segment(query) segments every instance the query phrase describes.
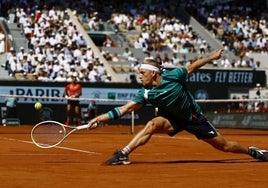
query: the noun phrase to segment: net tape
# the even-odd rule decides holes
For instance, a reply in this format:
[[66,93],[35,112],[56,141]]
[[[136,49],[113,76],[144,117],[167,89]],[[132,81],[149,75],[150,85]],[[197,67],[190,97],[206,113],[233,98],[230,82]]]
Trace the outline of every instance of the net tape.
[[14,95],[4,94],[0,94],[0,97],[11,97],[24,98],[35,99],[39,99],[56,100],[66,100],[83,101],[92,101],[92,100],[104,102],[126,102],[130,100],[111,99],[107,99],[93,98],[73,98],[59,97],[55,97],[39,96],[35,96],[19,95]]
[[[38,96],[16,95],[2,94],[1,94],[0,93],[0,97],[13,97],[24,98],[35,99],[39,99],[58,100],[65,100],[84,101],[91,101],[93,100],[101,102],[120,102],[125,103],[129,101],[129,100],[114,99],[110,99],[92,98],[75,98],[57,97]],[[256,98],[254,99],[196,99],[195,101],[199,103],[213,103],[217,102],[221,103],[238,102],[260,102],[258,101],[267,102],[268,100],[268,98]]]

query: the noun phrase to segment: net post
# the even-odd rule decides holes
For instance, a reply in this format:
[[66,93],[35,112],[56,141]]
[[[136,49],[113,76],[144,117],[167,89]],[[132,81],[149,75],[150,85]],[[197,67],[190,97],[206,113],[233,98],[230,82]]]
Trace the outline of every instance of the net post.
[[135,126],[134,121],[135,117],[134,119],[135,115],[133,110],[131,113],[131,130],[130,131],[132,135],[134,132],[134,124]]

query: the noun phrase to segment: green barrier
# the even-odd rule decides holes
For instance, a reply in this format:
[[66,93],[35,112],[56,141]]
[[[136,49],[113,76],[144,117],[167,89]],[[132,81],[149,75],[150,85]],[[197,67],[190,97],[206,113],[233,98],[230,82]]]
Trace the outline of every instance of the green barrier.
[[0,20],[0,28],[8,38],[7,42],[8,42],[7,46],[9,47],[8,50],[11,46],[12,47],[17,51],[17,49],[18,51],[17,46],[15,42],[12,37],[9,27],[8,27],[6,19],[5,19],[1,17]]

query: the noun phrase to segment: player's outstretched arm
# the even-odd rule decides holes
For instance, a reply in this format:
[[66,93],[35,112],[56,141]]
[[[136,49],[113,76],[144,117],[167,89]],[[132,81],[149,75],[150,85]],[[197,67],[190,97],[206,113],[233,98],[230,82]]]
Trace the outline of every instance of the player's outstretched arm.
[[187,70],[189,74],[191,74],[197,70],[201,67],[214,60],[220,59],[223,52],[223,50],[221,49],[219,50],[218,50],[214,52],[210,55],[207,57],[199,59],[194,62],[188,66],[187,65]]
[[117,119],[122,116],[124,116],[124,115],[132,112],[137,110],[143,106],[142,104],[136,103],[134,101],[130,101],[125,104],[125,105],[118,107],[115,108],[111,110],[106,113],[100,115],[91,120],[90,120],[89,124],[89,128],[92,129],[96,128],[101,123],[108,122],[109,120],[113,120]]

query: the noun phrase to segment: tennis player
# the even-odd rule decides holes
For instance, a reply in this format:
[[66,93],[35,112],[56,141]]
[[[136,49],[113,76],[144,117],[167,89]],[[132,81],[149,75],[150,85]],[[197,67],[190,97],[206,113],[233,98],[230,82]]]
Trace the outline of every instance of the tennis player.
[[266,157],[262,150],[255,147],[245,147],[234,141],[229,141],[224,138],[205,117],[200,107],[193,98],[186,86],[186,81],[189,75],[208,63],[220,58],[223,51],[218,49],[209,56],[205,58],[199,59],[186,67],[180,67],[167,71],[163,71],[162,67],[159,63],[152,59],[145,59],[139,69],[139,77],[143,85],[133,100],[122,106],[113,109],[107,113],[98,116],[90,121],[89,124],[90,128],[96,128],[99,123],[119,118],[119,117],[131,112],[139,109],[148,103],[149,103],[158,108],[158,116],[150,120],[142,130],[136,134],[132,140],[121,150],[115,152],[112,158],[106,161],[107,165],[129,164],[131,163],[128,157],[128,155],[138,147],[146,144],[154,133],[166,133],[171,136],[172,136],[184,130],[194,135],[199,139],[204,141],[215,148],[224,152],[230,152],[243,154],[247,154],[260,161],[267,161]]

